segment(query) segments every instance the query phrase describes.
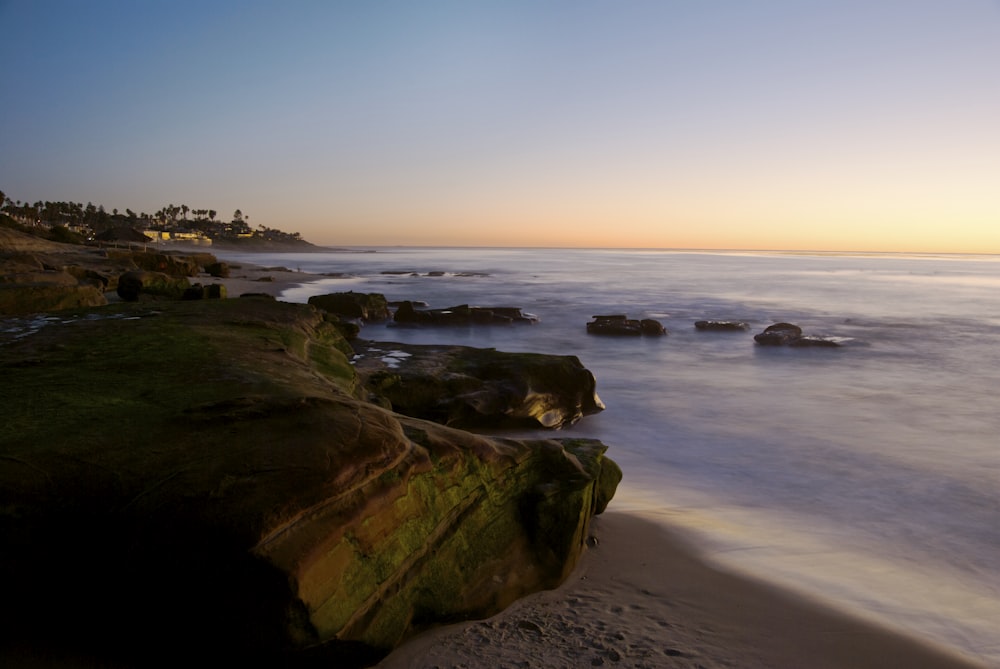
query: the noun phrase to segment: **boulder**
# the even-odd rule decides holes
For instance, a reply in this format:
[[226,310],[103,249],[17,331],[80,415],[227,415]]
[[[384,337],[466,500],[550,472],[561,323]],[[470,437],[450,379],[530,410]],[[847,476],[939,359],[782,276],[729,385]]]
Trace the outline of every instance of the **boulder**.
[[562,428],[574,423],[584,416],[604,410],[604,406],[597,394],[595,377],[576,357],[504,352],[460,346],[427,346],[392,343],[354,342],[355,367],[372,397],[397,412],[457,427],[482,427],[489,426]]
[[695,328],[701,331],[727,331],[732,332],[743,331],[747,331],[751,328],[748,323],[741,321],[700,320],[695,322]]
[[769,326],[762,332],[754,336],[756,342],[763,345],[785,345],[802,336],[802,331],[800,327],[793,324],[781,322]]
[[[491,615],[525,593],[558,585],[571,572],[584,546],[591,517],[606,506],[622,476],[600,442],[584,439],[493,439],[393,413],[360,398],[365,392],[346,356],[347,346],[327,318],[313,307],[268,300],[165,301],[153,310],[141,303],[121,303],[25,337],[0,341],[0,368],[5,374],[4,421],[0,422],[0,590],[0,618],[6,643],[77,666],[175,666],[192,661],[230,666],[369,666],[410,635],[433,624]],[[51,408],[41,420],[37,407]]]
[[139,300],[141,296],[156,298],[180,299],[190,287],[190,283],[187,278],[170,276],[160,272],[144,271],[138,270],[124,273],[119,277],[116,292],[123,300],[133,302]]
[[644,335],[661,336],[668,334],[666,330],[658,321],[651,319],[629,319],[624,314],[592,316],[595,320],[586,325],[588,334],[622,336],[640,336]]
[[467,305],[461,305],[440,309],[416,309],[413,302],[405,301],[400,303],[393,317],[394,323],[403,324],[453,326],[484,325],[508,325],[516,323],[535,323],[538,319],[533,315],[522,312],[518,307],[471,307]]
[[203,265],[207,273],[214,277],[221,278],[228,278],[230,275],[230,268],[228,264],[224,262],[213,262]]
[[368,294],[349,292],[342,292],[313,296],[309,298],[308,303],[336,315],[371,322],[389,319],[389,312],[386,299],[383,294],[373,293]]
[[226,287],[221,284],[211,284],[205,287],[200,283],[196,283],[184,290],[180,299],[187,300],[210,299],[224,299],[226,296]]
[[836,340],[810,335],[803,335],[802,329],[796,325],[782,322],[769,326],[762,332],[754,336],[755,341],[759,344],[767,346],[779,346],[783,345],[795,347],[838,347],[842,345]]

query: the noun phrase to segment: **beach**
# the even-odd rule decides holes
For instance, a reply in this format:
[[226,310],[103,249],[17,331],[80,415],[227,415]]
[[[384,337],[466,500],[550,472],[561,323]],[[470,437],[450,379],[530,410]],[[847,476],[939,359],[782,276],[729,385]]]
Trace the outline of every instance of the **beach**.
[[614,511],[614,501],[607,512],[593,521],[591,542],[574,574],[559,589],[528,596],[489,620],[459,624],[427,632],[407,642],[377,666],[381,669],[409,669],[495,667],[530,667],[573,668],[595,666],[639,668],[737,668],[883,669],[894,667],[913,669],[954,669],[979,666],[914,639],[899,635],[771,586],[721,570],[680,539],[638,514]]
[[[406,642],[378,665],[382,669],[425,668],[613,666],[617,667],[864,668],[954,668],[986,666],[862,618],[845,614],[821,603],[720,566],[677,533],[636,510],[618,511],[613,500],[607,512],[593,521],[591,539],[575,572],[560,588],[526,597],[489,620],[467,622],[429,630]],[[231,298],[250,291],[278,296],[286,289],[325,277],[319,274],[256,266],[234,262],[230,278],[214,280],[225,284]]]

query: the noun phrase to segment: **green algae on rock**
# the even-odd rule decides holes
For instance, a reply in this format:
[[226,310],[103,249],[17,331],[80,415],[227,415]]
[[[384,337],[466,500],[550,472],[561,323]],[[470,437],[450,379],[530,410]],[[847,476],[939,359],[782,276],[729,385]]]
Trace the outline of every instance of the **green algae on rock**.
[[526,592],[557,585],[573,567],[587,536],[590,517],[605,507],[622,474],[592,440],[520,440],[488,438],[393,413],[359,397],[367,394],[347,358],[351,350],[331,318],[309,306],[245,297],[231,300],[121,304],[71,313],[27,336],[0,339],[5,420],[0,426],[0,589],[4,639],[125,663],[166,664],[192,654],[221,661],[293,663],[308,656],[348,667],[369,663],[424,626],[495,612]]

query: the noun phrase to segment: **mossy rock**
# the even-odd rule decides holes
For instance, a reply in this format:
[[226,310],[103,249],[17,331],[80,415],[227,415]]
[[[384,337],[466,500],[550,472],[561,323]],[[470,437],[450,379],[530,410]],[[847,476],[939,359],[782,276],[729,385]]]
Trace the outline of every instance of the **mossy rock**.
[[26,337],[0,332],[0,365],[5,419],[0,425],[0,591],[0,623],[19,646],[116,665],[181,664],[196,656],[211,663],[282,666],[312,659],[328,666],[365,666],[426,625],[491,614],[525,592],[557,585],[572,569],[582,549],[591,516],[612,495],[617,467],[604,457],[604,445],[589,441],[491,439],[389,412],[366,401],[338,330],[325,315],[312,307],[267,299],[115,304],[97,310],[74,312]]
[[382,321],[389,318],[388,304],[384,295],[377,293],[366,293],[342,292],[313,296],[309,298],[308,303],[319,308],[339,316],[366,321]]

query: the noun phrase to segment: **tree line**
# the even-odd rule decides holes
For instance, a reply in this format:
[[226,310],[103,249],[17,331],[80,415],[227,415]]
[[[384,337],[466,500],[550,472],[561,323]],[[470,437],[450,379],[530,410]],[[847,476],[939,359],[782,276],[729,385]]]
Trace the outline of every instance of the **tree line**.
[[249,216],[236,208],[230,221],[217,220],[218,212],[214,209],[194,209],[185,204],[177,205],[169,204],[150,214],[143,212],[137,213],[127,207],[122,213],[116,207],[109,213],[103,205],[58,201],[39,201],[32,203],[12,199],[0,190],[0,213],[4,214],[23,226],[48,229],[63,228],[85,238],[95,236],[116,228],[131,227],[140,230],[185,231],[200,232],[213,239],[259,237],[274,241],[302,241],[299,233],[290,233],[260,225],[256,231],[249,227]]

